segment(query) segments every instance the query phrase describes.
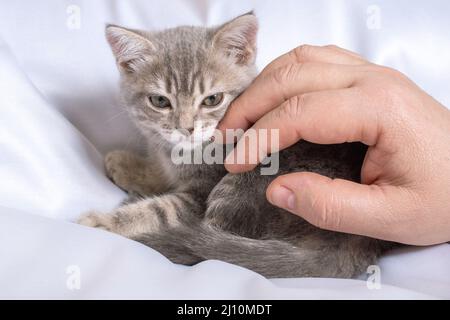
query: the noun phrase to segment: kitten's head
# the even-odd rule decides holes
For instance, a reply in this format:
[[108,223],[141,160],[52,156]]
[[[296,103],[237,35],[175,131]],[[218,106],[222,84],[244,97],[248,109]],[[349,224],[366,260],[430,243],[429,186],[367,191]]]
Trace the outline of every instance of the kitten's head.
[[148,32],[127,29],[112,25],[106,27],[106,36],[114,54],[121,74],[121,87],[123,100],[141,131],[148,136],[157,134],[168,143],[173,144],[186,143],[187,146],[200,144],[210,139],[218,123],[223,117],[230,103],[249,85],[256,75],[255,59],[256,55],[256,40],[258,25],[256,17],[251,13],[239,17],[219,27],[212,28],[194,27],[180,27],[159,32]]

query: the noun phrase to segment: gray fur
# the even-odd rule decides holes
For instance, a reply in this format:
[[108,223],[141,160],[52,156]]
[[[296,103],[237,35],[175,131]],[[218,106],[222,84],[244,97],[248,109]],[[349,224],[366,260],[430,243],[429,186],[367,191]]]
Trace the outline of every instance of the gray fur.
[[[210,259],[222,260],[248,268],[268,277],[355,277],[365,271],[368,266],[376,262],[378,256],[393,244],[369,238],[320,230],[300,218],[269,204],[265,196],[266,188],[275,177],[259,175],[259,170],[239,175],[227,174],[222,165],[175,165],[170,158],[171,145],[166,133],[193,127],[193,121],[201,119],[206,127],[215,126],[222,118],[231,101],[243,91],[255,77],[256,38],[257,20],[251,12],[217,28],[183,27],[152,33],[109,26],[106,32],[119,66],[123,100],[136,124],[148,141],[148,154],[143,157],[124,151],[116,151],[109,154],[105,161],[108,176],[119,186],[133,195],[132,199],[111,214],[90,213],[80,218],[79,223],[108,230],[139,241],[159,251],[174,262],[189,265]],[[359,181],[361,168],[366,149],[362,144],[350,144],[322,146],[301,142],[280,153],[280,174],[303,171],[316,172],[330,177]],[[206,96],[221,92],[225,94],[224,102],[213,110],[205,110],[198,106]],[[171,98],[172,109],[158,110],[149,105],[148,96],[157,93]],[[206,145],[212,143],[206,138],[202,143]]]

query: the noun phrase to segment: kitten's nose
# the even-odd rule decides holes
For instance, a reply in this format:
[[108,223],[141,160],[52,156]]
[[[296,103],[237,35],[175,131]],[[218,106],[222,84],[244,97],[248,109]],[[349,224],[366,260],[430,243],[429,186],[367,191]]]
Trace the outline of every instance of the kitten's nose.
[[194,127],[192,127],[190,128],[185,129],[190,133],[188,134],[192,134],[194,131]]

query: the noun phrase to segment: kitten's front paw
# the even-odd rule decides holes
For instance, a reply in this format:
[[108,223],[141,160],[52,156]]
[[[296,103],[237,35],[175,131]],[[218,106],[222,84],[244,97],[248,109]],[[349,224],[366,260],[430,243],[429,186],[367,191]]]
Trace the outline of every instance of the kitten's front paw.
[[111,215],[95,212],[91,212],[81,216],[77,221],[78,224],[90,227],[102,229],[108,231],[113,231],[113,224],[114,226],[113,219],[114,217]]
[[114,151],[107,154],[105,158],[105,168],[107,176],[118,186],[126,191],[132,191],[132,186],[130,167],[130,163],[132,156],[129,152],[123,151]]

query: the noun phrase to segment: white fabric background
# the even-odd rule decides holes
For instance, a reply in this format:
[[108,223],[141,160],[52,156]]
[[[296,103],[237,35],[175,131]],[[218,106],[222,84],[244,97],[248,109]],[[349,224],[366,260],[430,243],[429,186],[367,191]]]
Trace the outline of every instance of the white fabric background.
[[[116,206],[124,197],[123,193],[105,178],[102,167],[102,154],[116,148],[140,148],[139,141],[133,134],[134,130],[116,102],[117,71],[103,35],[104,23],[109,22],[138,28],[157,29],[184,24],[208,25],[217,24],[254,8],[261,22],[258,65],[262,67],[275,57],[302,43],[319,44],[336,44],[358,52],[373,61],[400,69],[445,105],[450,106],[450,40],[448,35],[450,3],[444,0],[415,1],[397,0],[378,0],[375,7],[370,7],[374,2],[365,0],[279,1],[198,0],[96,1],[2,1],[0,5],[0,298],[244,298],[270,298],[379,299],[450,298],[450,244],[428,248],[411,248],[389,253],[380,260],[382,290],[369,290],[363,280],[303,279],[267,280],[247,270],[221,262],[210,261],[191,268],[173,265],[158,253],[135,242],[101,231],[87,228],[71,223],[78,215],[91,209],[108,210]],[[78,291],[67,288],[68,266],[77,266],[81,273],[81,286]],[[81,28],[75,29],[66,26],[71,17],[70,4],[81,9]],[[372,29],[371,19],[379,9],[381,27]]]

